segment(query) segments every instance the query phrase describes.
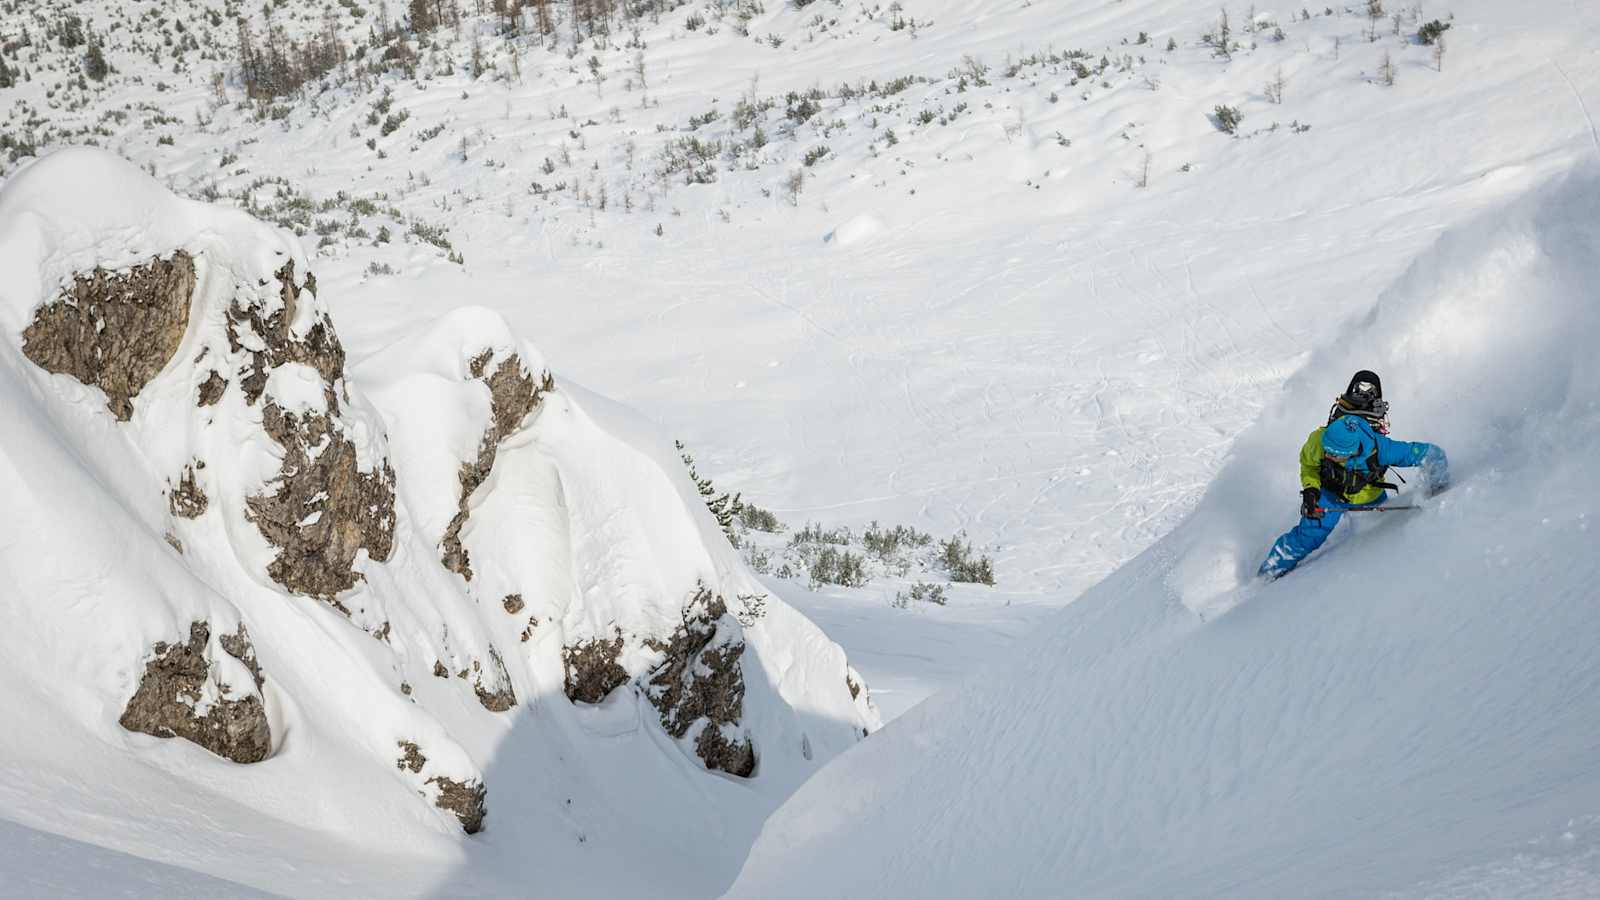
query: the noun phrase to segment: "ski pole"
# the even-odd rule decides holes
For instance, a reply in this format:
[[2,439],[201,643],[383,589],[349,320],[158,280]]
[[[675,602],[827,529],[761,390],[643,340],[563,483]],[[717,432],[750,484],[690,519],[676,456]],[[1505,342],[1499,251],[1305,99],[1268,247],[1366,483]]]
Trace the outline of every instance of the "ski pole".
[[[1399,505],[1397,506],[1355,507],[1344,508],[1339,511],[1348,513],[1371,512],[1383,512],[1417,510],[1423,508],[1416,505]],[[1319,507],[1316,511],[1320,514],[1325,514],[1331,510]]]

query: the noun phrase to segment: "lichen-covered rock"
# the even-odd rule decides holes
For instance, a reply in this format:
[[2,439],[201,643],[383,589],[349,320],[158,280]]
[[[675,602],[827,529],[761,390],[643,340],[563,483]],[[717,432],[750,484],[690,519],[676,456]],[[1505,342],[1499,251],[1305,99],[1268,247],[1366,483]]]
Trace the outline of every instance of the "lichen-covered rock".
[[208,497],[198,485],[193,466],[185,466],[179,477],[178,484],[169,490],[169,510],[173,516],[188,519],[197,518],[205,512],[209,504]]
[[739,663],[745,647],[736,619],[728,613],[724,599],[701,585],[684,609],[682,623],[667,642],[647,641],[647,645],[663,653],[666,657],[650,677],[646,694],[657,709],[664,729],[675,738],[684,738],[697,723],[705,722],[695,740],[696,751],[706,766],[746,778],[754,771],[756,758],[753,744],[741,735],[732,739],[724,732],[737,730],[746,691]]
[[469,372],[473,378],[481,380],[490,390],[492,421],[480,440],[477,459],[463,464],[458,474],[460,488],[457,512],[452,518],[441,541],[442,561],[445,567],[470,581],[473,576],[469,554],[461,542],[460,534],[469,517],[468,503],[472,494],[489,476],[501,441],[517,429],[523,420],[554,387],[553,377],[546,369],[536,381],[532,372],[525,369],[519,356],[511,353],[491,374],[487,368],[494,355],[492,350],[486,350],[469,362]]
[[118,722],[125,728],[163,738],[181,737],[233,762],[252,763],[266,759],[270,752],[270,729],[259,691],[262,677],[245,629],[221,640],[224,651],[248,666],[257,682],[253,690],[217,682],[207,650],[211,632],[207,621],[192,622],[187,643],[156,642],[140,682]]
[[67,374],[88,385],[100,387],[108,397],[108,407],[119,421],[131,419],[133,397],[171,361],[187,329],[196,272],[192,256],[182,251],[117,274],[98,268],[85,275],[79,275],[59,299],[40,308],[24,333],[24,355],[51,373]]
[[279,475],[265,486],[271,491],[247,498],[248,517],[279,553],[268,568],[268,576],[291,591],[323,599],[348,616],[349,612],[335,597],[362,580],[353,567],[357,553],[364,549],[372,560],[386,561],[392,549],[394,526],[394,471],[385,459],[378,471],[361,471],[355,447],[334,425],[329,415],[288,412],[269,400],[262,413],[265,430],[285,451]]
[[613,690],[628,681],[629,675],[619,662],[624,643],[619,632],[613,640],[594,639],[577,643],[563,648],[563,661],[565,672],[564,686],[566,695],[571,701],[598,704]]
[[427,783],[438,787],[438,795],[434,801],[436,806],[454,814],[460,822],[464,832],[469,835],[481,832],[486,814],[486,789],[481,780],[460,781],[438,776],[428,779]]

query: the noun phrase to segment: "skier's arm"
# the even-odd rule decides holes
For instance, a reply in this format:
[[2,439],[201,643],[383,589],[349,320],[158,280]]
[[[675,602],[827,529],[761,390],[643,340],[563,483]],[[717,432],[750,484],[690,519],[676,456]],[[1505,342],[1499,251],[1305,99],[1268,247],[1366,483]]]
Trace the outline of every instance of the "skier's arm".
[[1320,465],[1323,457],[1321,437],[1322,428],[1312,432],[1302,449],[1300,453],[1300,469],[1302,489],[1321,489]]
[[1412,442],[1392,440],[1381,434],[1377,436],[1378,460],[1381,465],[1395,467],[1422,467],[1431,492],[1435,493],[1449,486],[1448,462],[1445,452],[1439,446],[1424,442]]

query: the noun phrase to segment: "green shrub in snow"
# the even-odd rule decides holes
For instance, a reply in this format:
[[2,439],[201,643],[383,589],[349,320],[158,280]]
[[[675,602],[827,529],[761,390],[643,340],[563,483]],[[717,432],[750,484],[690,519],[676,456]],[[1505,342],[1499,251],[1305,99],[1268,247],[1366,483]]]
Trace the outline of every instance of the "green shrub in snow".
[[1235,134],[1243,117],[1237,108],[1224,105],[1217,105],[1213,112],[1214,120],[1217,128],[1227,134]]

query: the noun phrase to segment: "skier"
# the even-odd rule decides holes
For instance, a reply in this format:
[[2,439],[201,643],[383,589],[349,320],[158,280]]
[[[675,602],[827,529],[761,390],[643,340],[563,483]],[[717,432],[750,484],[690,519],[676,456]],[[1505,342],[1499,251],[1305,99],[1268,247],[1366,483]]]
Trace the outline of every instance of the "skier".
[[1387,467],[1422,467],[1426,488],[1430,495],[1449,487],[1448,464],[1444,450],[1432,444],[1388,439],[1388,403],[1382,399],[1381,381],[1375,373],[1365,369],[1354,374],[1347,388],[1330,409],[1327,425],[1312,432],[1300,452],[1302,494],[1301,519],[1298,525],[1277,539],[1257,573],[1270,581],[1282,577],[1323,544],[1347,509],[1380,505],[1395,486],[1384,481]]

